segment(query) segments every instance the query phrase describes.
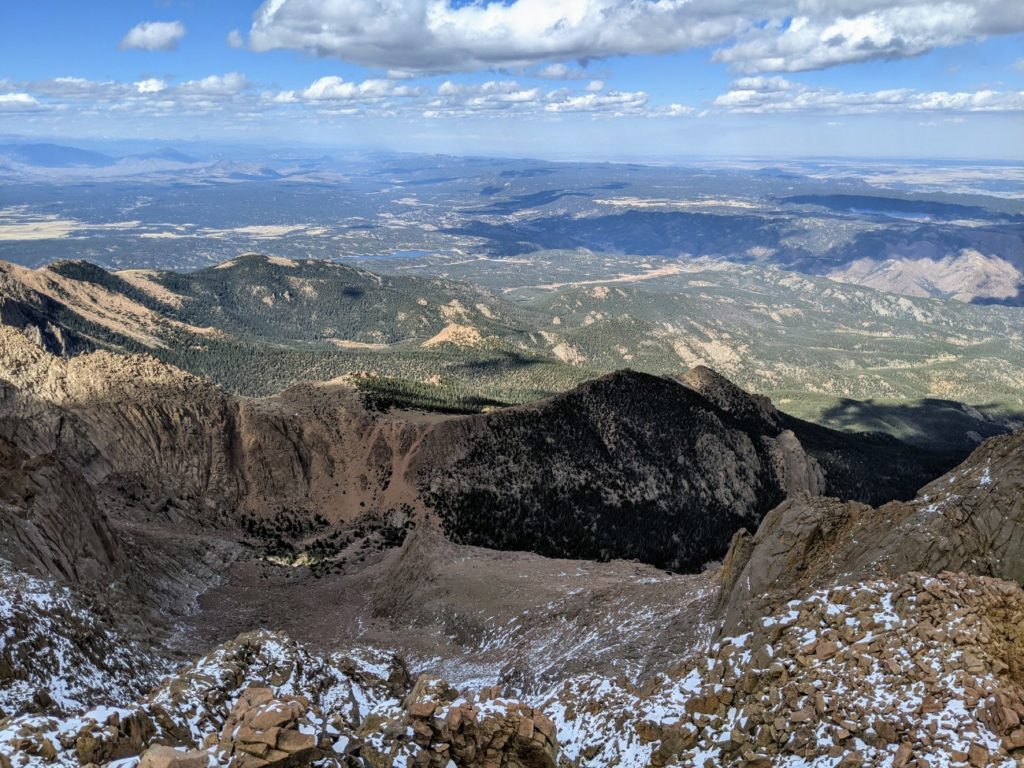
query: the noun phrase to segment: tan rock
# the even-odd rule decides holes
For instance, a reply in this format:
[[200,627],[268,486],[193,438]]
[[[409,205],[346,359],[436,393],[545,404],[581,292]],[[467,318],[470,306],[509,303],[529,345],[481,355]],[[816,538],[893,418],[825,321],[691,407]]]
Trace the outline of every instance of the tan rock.
[[171,747],[158,745],[150,747],[142,754],[139,764],[139,768],[206,768],[208,764],[209,753],[194,750],[188,751],[180,751]]
[[973,768],[986,768],[989,764],[990,755],[988,749],[984,745],[977,743],[972,743],[969,748],[968,753],[968,761]]

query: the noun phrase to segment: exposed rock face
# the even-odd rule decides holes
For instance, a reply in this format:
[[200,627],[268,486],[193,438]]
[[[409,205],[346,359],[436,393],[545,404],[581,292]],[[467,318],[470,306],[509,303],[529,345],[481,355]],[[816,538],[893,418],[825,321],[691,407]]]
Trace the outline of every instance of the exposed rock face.
[[316,735],[316,722],[308,719],[309,701],[302,696],[289,696],[275,697],[273,690],[266,687],[249,686],[238,698],[224,725],[218,745],[220,762],[239,768],[269,768],[310,764],[315,758],[323,757],[321,747],[330,752],[333,740],[325,734]]
[[727,626],[734,626],[785,600],[834,582],[922,571],[928,573],[950,570],[1024,581],[1024,431],[990,439],[957,468],[922,489],[919,497],[910,503],[891,503],[876,509],[860,504],[824,498],[794,498],[769,513],[750,544],[743,543],[743,567],[732,566],[728,578]]
[[177,498],[195,510],[209,514],[234,508],[241,493],[234,455],[236,404],[214,386],[145,355],[123,355],[101,352],[61,359],[45,352],[11,328],[0,326],[0,367],[6,385],[0,395],[0,433],[30,454],[55,453],[79,468],[92,484],[110,484],[150,504]]
[[125,557],[105,515],[98,509],[93,489],[77,469],[51,455],[31,457],[0,437],[0,553],[17,567],[42,575],[53,576],[73,585],[107,588],[131,576],[125,569]]
[[142,754],[139,764],[139,768],[208,768],[209,757],[208,753],[197,750],[182,751],[163,745],[153,745]]
[[421,748],[412,764],[417,767],[444,768],[451,761],[466,768],[557,768],[558,749],[554,723],[540,711],[514,700],[497,698],[494,690],[483,691],[477,700],[471,701],[439,679],[420,677],[403,705],[407,710],[415,744]]

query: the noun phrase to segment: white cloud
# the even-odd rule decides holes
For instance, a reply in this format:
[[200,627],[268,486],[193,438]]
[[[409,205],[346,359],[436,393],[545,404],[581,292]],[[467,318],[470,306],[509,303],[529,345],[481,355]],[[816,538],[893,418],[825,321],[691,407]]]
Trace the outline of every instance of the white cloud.
[[188,92],[217,95],[232,95],[240,92],[249,86],[244,74],[233,72],[222,75],[213,75],[197,80],[185,82],[180,86],[181,90]]
[[993,35],[1024,32],[1024,4],[1017,0],[771,0],[753,4],[716,0],[576,0],[554,3],[549,0],[486,0],[456,5],[453,0],[265,0],[254,16],[249,45],[255,50],[296,49],[367,65],[410,72],[460,71],[546,64],[537,75],[557,79],[581,79],[583,70],[561,63],[632,54],[656,54],[707,46],[720,46],[713,57],[744,73],[817,69],[849,62],[917,55],[939,46],[955,45]]
[[600,80],[591,80],[586,87],[586,90],[593,93],[598,92],[604,89],[605,85],[604,81]]
[[241,32],[237,29],[233,29],[226,35],[226,42],[229,47],[237,49],[243,48],[245,43]]
[[148,78],[135,83],[136,88],[138,93],[143,94],[149,94],[158,93],[165,90],[167,86],[166,82],[157,78]]
[[1024,92],[983,90],[975,92],[918,91],[913,89],[889,89],[870,92],[848,92],[831,88],[811,87],[789,81],[780,77],[748,77],[738,79],[732,83],[729,91],[713,100],[714,106],[729,112],[762,114],[812,112],[854,114],[890,113],[899,112],[1013,112],[1024,111]]
[[536,72],[536,76],[544,79],[561,80],[575,80],[584,79],[589,76],[584,68],[570,66],[564,63],[557,62],[547,65]]
[[552,101],[545,105],[545,109],[550,112],[611,112],[616,114],[639,113],[647,103],[649,97],[643,92],[613,92],[604,94],[588,93],[583,95],[569,96],[563,99]]
[[[470,3],[455,7],[449,0],[266,0],[256,12],[250,34],[250,46],[257,51],[285,48],[304,50],[320,56],[331,56],[373,66],[423,72],[453,71],[529,65],[554,59],[581,60],[623,53],[662,52],[717,42],[741,30],[737,17],[713,12],[705,19],[691,18],[687,0],[659,0],[655,2],[628,0],[576,0],[570,3],[552,3],[547,0],[516,0],[512,2]],[[563,65],[553,65],[552,77],[558,72]]]
[[775,24],[746,32],[738,43],[714,53],[713,60],[728,63],[738,70],[749,72],[814,70],[851,62],[915,56],[937,47],[959,44],[978,34],[975,4],[942,2],[923,5],[898,5],[888,8],[874,9],[849,17],[797,15],[787,24]]
[[183,23],[179,21],[171,22],[143,22],[132,28],[122,40],[119,46],[122,50],[129,49],[135,49],[153,51],[169,51],[176,50],[180,41],[186,35],[186,29]]
[[39,101],[30,94],[21,92],[13,93],[0,93],[0,113],[25,112],[39,111],[42,107]]
[[706,112],[700,112],[696,109],[689,106],[677,103],[671,103],[656,112],[657,115],[669,117],[680,117],[703,116],[707,114]]
[[399,86],[387,79],[368,79],[359,83],[348,81],[336,76],[328,76],[319,79],[301,92],[302,98],[309,101],[374,101],[394,97],[404,97],[417,95],[419,90],[409,86]]

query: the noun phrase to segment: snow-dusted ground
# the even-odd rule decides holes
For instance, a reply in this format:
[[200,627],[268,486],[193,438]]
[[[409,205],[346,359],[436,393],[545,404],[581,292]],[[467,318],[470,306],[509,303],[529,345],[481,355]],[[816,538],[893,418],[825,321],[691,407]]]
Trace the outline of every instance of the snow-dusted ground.
[[43,692],[58,710],[74,712],[95,704],[109,705],[127,702],[138,697],[156,683],[164,668],[137,644],[120,632],[93,606],[70,590],[46,579],[35,578],[16,571],[0,559],[0,666],[7,665],[13,674],[0,674],[0,712],[19,712]]
[[[913,575],[835,587],[786,604],[747,634],[720,639],[699,660],[664,672],[642,685],[626,676],[574,675],[541,694],[503,698],[479,689],[498,681],[481,679],[452,703],[440,703],[435,716],[444,719],[451,708],[470,701],[483,718],[526,703],[554,720],[562,755],[580,768],[751,765],[833,768],[845,757],[858,754],[864,765],[891,766],[908,750],[931,765],[964,765],[983,754],[986,766],[1016,766],[1005,750],[1024,711],[1020,688],[1004,673],[1024,630],[1012,617],[1024,615],[1024,595],[1016,585],[993,579],[946,574],[936,577]],[[25,766],[79,765],[74,744],[83,733],[100,739],[133,716],[151,720],[158,740],[211,747],[243,689],[252,684],[269,686],[276,696],[302,695],[310,701],[309,727],[332,738],[340,750],[356,737],[380,750],[393,749],[404,759],[416,753],[403,700],[409,685],[400,662],[387,651],[359,647],[344,654],[319,654],[277,633],[246,634],[163,679],[148,696],[134,696],[124,677],[145,662],[53,584],[6,574],[0,614],[5,620],[3,658],[42,659],[37,676],[3,686],[7,708],[42,684],[49,687],[63,712],[50,715],[22,715],[0,721],[0,753],[18,756]],[[83,631],[97,631],[116,662],[104,667],[78,647]],[[39,632],[13,636],[10,627],[36,621]],[[123,768],[135,765],[130,755],[113,763]]]
[[945,575],[939,578],[908,576],[896,581],[873,581],[814,593],[761,622],[761,632],[721,639],[701,664],[661,678],[642,691],[624,681],[596,677],[571,679],[535,703],[556,721],[563,754],[580,766],[638,768],[650,765],[653,752],[676,739],[663,764],[685,766],[721,766],[763,759],[776,766],[836,766],[842,756],[858,753],[866,765],[890,766],[903,742],[931,765],[965,765],[970,749],[985,750],[985,765],[1012,766],[1018,763],[999,749],[1002,739],[990,725],[989,703],[1013,685],[998,675],[1004,665],[997,648],[984,644],[996,632],[986,612],[996,616],[1008,605],[1021,609],[1021,590],[1006,582]]

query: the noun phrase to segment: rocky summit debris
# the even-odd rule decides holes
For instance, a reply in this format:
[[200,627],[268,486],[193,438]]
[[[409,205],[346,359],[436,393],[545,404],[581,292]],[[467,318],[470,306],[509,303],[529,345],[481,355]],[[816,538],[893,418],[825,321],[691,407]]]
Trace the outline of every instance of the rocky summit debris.
[[910,573],[897,579],[860,582],[820,591],[784,605],[779,613],[764,617],[754,631],[718,640],[704,656],[640,687],[597,677],[570,680],[552,694],[542,707],[556,720],[564,756],[576,765],[640,768],[647,766],[845,766],[1016,766],[1024,753],[1024,676],[1024,594],[1017,585],[996,579],[945,573],[933,577]]
[[943,573],[933,577],[919,574],[840,585],[787,603],[742,635],[721,638],[693,659],[642,682],[614,676],[576,675],[546,693],[521,697],[497,684],[459,690],[433,675],[411,677],[400,659],[378,651],[353,648],[350,654],[319,654],[276,633],[245,635],[165,678],[146,699],[69,715],[21,715],[0,721],[0,750],[17,766],[109,764],[183,768],[199,765],[260,766],[330,766],[498,768],[784,766],[1015,766],[1024,752],[1024,593],[1016,584],[992,578]]

